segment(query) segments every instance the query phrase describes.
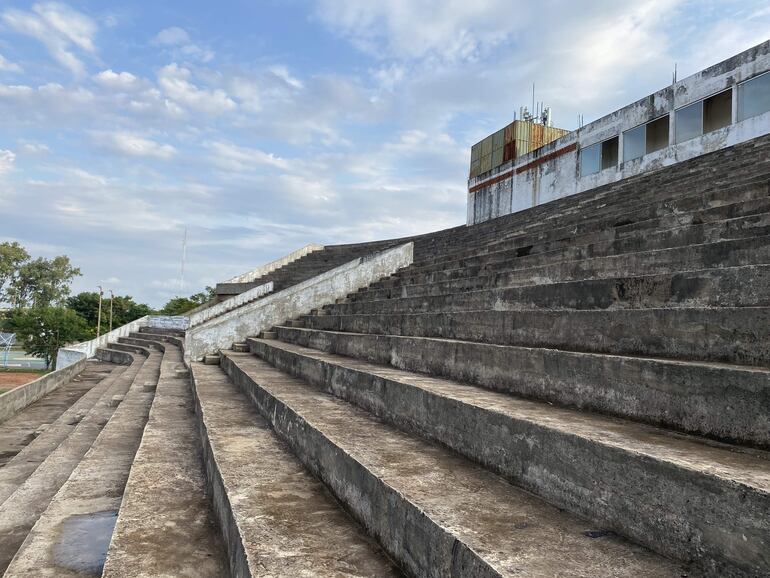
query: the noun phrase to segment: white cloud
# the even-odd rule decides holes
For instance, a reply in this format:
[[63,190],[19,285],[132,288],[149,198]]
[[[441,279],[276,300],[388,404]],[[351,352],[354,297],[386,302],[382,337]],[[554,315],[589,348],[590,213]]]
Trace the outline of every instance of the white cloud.
[[283,81],[293,89],[302,89],[304,85],[300,80],[290,74],[286,66],[275,65],[270,67],[269,70],[272,74]]
[[235,110],[237,106],[236,102],[220,89],[211,90],[199,88],[190,81],[192,75],[189,69],[183,67],[179,67],[175,62],[162,68],[158,74],[158,84],[166,95],[172,100],[183,106],[195,111],[213,115],[217,115]]
[[14,167],[16,156],[11,150],[0,149],[0,175],[10,172]]
[[106,88],[115,90],[128,91],[133,89],[138,86],[138,80],[136,76],[128,72],[123,72],[117,73],[110,69],[107,69],[94,76],[94,81]]
[[176,57],[197,59],[203,62],[210,62],[214,57],[213,51],[192,42],[189,33],[185,30],[179,27],[171,27],[163,30],[153,39],[153,44],[169,48]]
[[16,63],[11,62],[6,59],[1,53],[0,56],[0,71],[5,72],[13,72],[15,73],[22,72],[22,67]]
[[290,163],[286,160],[269,153],[254,148],[242,147],[226,142],[212,142],[207,144],[206,148],[211,151],[213,155],[211,160],[215,165],[225,170],[244,172],[257,170],[261,167],[267,166],[284,170],[289,169]]
[[19,33],[35,38],[45,46],[53,58],[77,76],[82,76],[86,68],[75,52],[80,51],[91,54],[95,53],[94,37],[97,31],[97,25],[91,18],[59,2],[35,3],[30,12],[13,9],[9,9],[2,13],[2,21],[9,27]]
[[95,143],[99,146],[112,152],[127,156],[136,157],[148,157],[163,160],[167,160],[177,154],[176,148],[168,144],[162,144],[147,138],[132,133],[124,132],[97,132],[92,135]]
[[155,44],[170,46],[175,46],[185,44],[190,42],[189,34],[183,29],[178,27],[171,27],[165,29],[158,33],[154,40]]
[[42,143],[32,143],[28,142],[23,144],[20,149],[24,154],[31,155],[42,155],[50,153],[50,148],[46,145]]

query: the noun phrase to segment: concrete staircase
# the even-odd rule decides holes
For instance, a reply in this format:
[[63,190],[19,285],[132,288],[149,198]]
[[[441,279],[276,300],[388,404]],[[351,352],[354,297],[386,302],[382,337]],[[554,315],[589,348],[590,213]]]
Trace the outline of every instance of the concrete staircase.
[[[178,496],[179,479],[186,476],[193,491],[181,509],[175,502],[170,508],[182,515],[185,538],[196,537],[195,554],[184,563],[207,571],[210,576],[226,575],[221,541],[213,523],[205,493],[197,437],[185,439],[183,430],[163,419],[163,426],[174,430],[155,432],[154,414],[178,411],[179,401],[166,394],[166,375],[186,381],[189,406],[183,416],[191,434],[196,434],[188,413],[193,409],[188,372],[181,363],[181,333],[146,329],[98,351],[99,362],[89,362],[103,377],[46,427],[41,427],[38,436],[0,468],[0,572],[4,576],[100,576],[112,538],[116,555],[125,548],[124,517],[132,512],[139,483],[135,481],[151,440],[158,440],[158,433],[165,434],[177,451],[165,457],[166,469],[154,461],[151,468],[156,476],[177,472],[173,494]],[[119,575],[162,575],[165,563],[150,565],[154,557],[169,558],[156,552],[144,558],[146,574],[133,570]],[[156,478],[150,477],[155,512],[171,492],[161,493]],[[54,397],[72,389],[67,383],[35,405],[50,406]],[[153,534],[133,520],[130,525],[142,532],[141,544]],[[31,421],[36,412],[33,405],[15,417]],[[89,378],[93,369],[89,368],[72,381]],[[149,454],[164,457],[154,447]],[[137,518],[151,520],[152,514]],[[169,536],[168,525],[161,532]],[[164,395],[155,395],[161,386]],[[198,486],[194,484],[196,467]],[[121,567],[117,560],[112,567]]]
[[[191,364],[208,481],[235,575],[302,575],[309,568],[319,568],[318,575],[388,575],[385,556],[401,571],[416,576],[770,576],[770,138],[764,138],[667,169],[479,225],[415,237],[415,264],[352,295],[220,352],[220,365]],[[355,545],[346,571],[334,565],[335,536]],[[317,479],[340,505],[320,496]],[[340,522],[343,509],[355,521]]]

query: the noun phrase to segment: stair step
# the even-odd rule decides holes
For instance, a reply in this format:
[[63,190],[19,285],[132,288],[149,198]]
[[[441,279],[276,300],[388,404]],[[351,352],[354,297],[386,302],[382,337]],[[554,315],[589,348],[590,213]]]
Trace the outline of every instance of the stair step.
[[[770,449],[770,370],[732,365],[574,352],[551,349],[504,346],[473,342],[406,336],[362,334],[279,327],[277,338],[284,342],[379,364],[387,364],[400,369],[456,380],[511,394],[564,406],[618,416],[729,442]],[[264,348],[264,344],[250,341],[253,352]]]
[[[643,544],[667,556],[683,560],[698,560],[707,570],[729,572],[735,567],[748,574],[770,572],[767,548],[770,543],[770,455],[682,435],[674,435],[663,429],[520,399],[460,383],[399,370],[279,342],[255,342],[254,352],[272,366],[356,405],[405,430],[417,432],[479,462],[551,502]],[[659,516],[664,503],[667,517]],[[613,488],[608,496],[604,488]]]
[[770,307],[740,307],[736,308],[676,308],[597,310],[550,310],[544,309],[501,311],[487,310],[440,313],[388,314],[306,317],[306,326],[312,329],[383,335],[407,335],[530,347],[541,347],[618,355],[635,355],[721,362],[755,366],[770,366]]
[[278,434],[312,473],[324,481],[335,495],[409,574],[424,576],[541,576],[554,575],[671,576],[685,574],[687,569],[621,539],[602,528],[557,509],[452,452],[399,431],[364,412],[279,371],[249,354],[225,353],[223,367],[244,390]]
[[[0,573],[6,569],[28,535],[46,509],[92,447],[116,410],[110,402],[115,395],[127,391],[147,361],[143,357],[139,357],[114,380],[84,416],[58,445],[45,455],[38,455],[36,460],[26,467],[24,463],[9,464],[8,476],[20,475],[16,480],[20,482],[7,497],[0,507]],[[55,432],[55,428],[49,426],[43,435]]]
[[214,507],[227,540],[233,574],[247,576],[396,576],[387,559],[359,526],[348,517],[320,482],[304,470],[286,445],[276,438],[265,421],[250,404],[247,397],[231,382],[221,368],[192,363],[197,411],[211,496],[216,496]]
[[[129,471],[142,436],[153,394],[143,391],[142,384],[157,378],[162,353],[152,352],[136,374],[123,402],[116,408],[90,447],[32,527],[7,568],[3,578],[19,578],[31,576],[62,576],[61,561],[53,556],[58,548],[78,551],[79,564],[84,564],[91,573],[101,573],[104,553],[107,549]],[[94,523],[89,536],[89,549],[85,550],[64,528],[73,525]]]
[[[0,505],[25,481],[46,458],[67,438],[127,367],[99,362],[98,367],[102,371],[106,368],[111,368],[108,374],[98,373],[96,368],[88,368],[69,383],[61,386],[53,392],[0,425],[0,446],[7,460],[0,469]],[[57,417],[54,409],[58,398],[65,404],[76,398],[88,384],[92,383],[93,376],[104,375],[99,381],[89,389],[73,404]],[[51,420],[44,427],[42,420]],[[28,444],[27,441],[31,436],[35,436]]]
[[211,512],[206,494],[205,476],[199,454],[200,441],[192,415],[195,407],[189,378],[177,377],[177,367],[182,365],[182,354],[178,347],[165,343],[159,378],[150,384],[155,394],[140,444],[132,463],[103,571],[103,577],[206,576],[211,578],[230,576],[224,545]]

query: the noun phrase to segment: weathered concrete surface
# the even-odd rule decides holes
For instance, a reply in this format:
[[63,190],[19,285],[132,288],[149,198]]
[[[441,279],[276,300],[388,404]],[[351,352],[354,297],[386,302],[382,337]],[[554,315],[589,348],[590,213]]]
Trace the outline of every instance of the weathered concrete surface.
[[171,344],[157,344],[165,349],[154,398],[140,446],[133,461],[102,576],[121,577],[161,576],[188,577],[204,576],[213,577],[229,575],[225,549],[209,506],[199,439],[194,418],[194,405],[190,379],[177,377],[177,370],[184,367],[181,350]]
[[438,313],[380,315],[320,316],[305,319],[304,323],[314,329],[386,335],[406,335],[483,342],[505,345],[551,348],[617,355],[636,355],[733,363],[754,366],[767,366],[770,362],[770,307],[724,308],[588,310],[547,310],[493,311],[487,310]]
[[730,442],[770,449],[770,370],[711,363],[584,353],[551,349],[502,346],[492,344],[408,336],[378,335],[277,327],[277,337],[282,341],[380,364],[389,364],[397,368],[461,381],[508,393],[590,411],[619,416]]
[[367,259],[361,258],[282,291],[275,293],[214,318],[186,332],[185,353],[187,359],[198,360],[207,353],[213,353],[220,349],[228,348],[235,341],[240,341],[287,319],[293,318],[333,301],[411,264],[413,259],[413,243],[408,243],[399,247],[374,255]]
[[12,418],[0,427],[0,445],[3,461],[0,471],[0,505],[4,502],[29,476],[72,432],[84,417],[102,397],[112,384],[123,372],[126,367],[90,362],[85,369],[71,382]]
[[22,386],[16,388],[0,395],[0,423],[5,422],[20,411],[53,392],[62,385],[71,382],[73,378],[86,368],[86,360],[84,359],[74,365],[56,370]]
[[[31,443],[38,443],[41,436],[50,437],[48,430],[65,416],[65,420],[95,400],[93,392],[98,393],[100,384],[106,381],[115,369],[120,374],[120,370],[113,365],[94,362],[86,363],[83,370],[52,392],[21,410],[0,424],[0,467],[4,467],[21,451]],[[0,504],[4,499],[1,489],[0,490]],[[0,470],[1,477],[4,470]]]
[[287,447],[276,438],[260,415],[220,368],[193,362],[191,366],[195,387],[198,419],[203,446],[210,490],[230,554],[230,564],[233,576],[395,576],[399,575],[376,545],[366,535],[364,530],[348,517],[320,482],[306,472]]
[[239,283],[251,283],[258,280],[262,277],[299,259],[313,252],[321,250],[325,247],[321,245],[315,244],[309,244],[286,255],[243,274],[234,277],[224,282],[228,284]]
[[[426,435],[481,463],[556,504],[673,557],[699,561],[707,571],[717,575],[760,575],[770,571],[770,454],[763,452],[736,452],[732,446],[705,443],[697,438],[672,435],[664,430],[516,398],[470,386],[282,343],[251,339],[252,350],[276,368],[307,381],[405,429]],[[600,488],[612,487],[612,496],[604,495]],[[660,507],[665,503],[667,515],[661,520]],[[715,528],[712,519],[722,520]]]
[[116,409],[110,402],[114,397],[123,395],[130,386],[136,374],[142,366],[143,358],[139,358],[138,362],[129,367],[110,382],[97,401],[87,412],[75,419],[76,425],[58,445],[49,452],[46,447],[34,448],[38,466],[23,479],[18,478],[27,469],[23,463],[9,464],[9,474],[16,474],[7,483],[21,482],[0,506],[0,570],[5,570],[31,529],[89,450]]
[[[70,557],[64,558],[57,555],[68,539],[66,533],[68,525],[79,516],[85,519],[116,512],[119,508],[131,465],[140,442],[154,393],[144,391],[143,384],[157,379],[162,354],[152,352],[134,378],[128,391],[88,451],[37,521],[8,567],[4,578],[16,578],[33,576],[54,577],[93,576],[95,566],[100,573],[112,526],[100,527],[98,535],[91,535],[79,545],[80,556],[89,556],[74,565]],[[88,542],[98,540],[105,545],[103,552],[90,550]]]
[[204,309],[189,316],[188,328],[192,328],[202,324],[211,319],[263,297],[273,291],[274,284],[271,281],[262,285],[252,288],[210,307]]
[[565,575],[588,576],[680,576],[686,569],[605,532],[591,533],[598,529],[587,522],[558,510],[450,451],[397,431],[365,413],[278,371],[250,355],[226,352],[223,358],[224,368],[248,395],[281,438],[285,439],[308,469],[317,475],[408,572],[420,576],[544,576]]

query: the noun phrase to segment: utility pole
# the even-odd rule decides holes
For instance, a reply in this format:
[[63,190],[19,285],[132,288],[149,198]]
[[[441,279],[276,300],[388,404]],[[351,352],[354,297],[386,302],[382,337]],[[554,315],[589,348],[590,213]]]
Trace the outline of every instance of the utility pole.
[[103,291],[102,286],[98,285],[99,291],[98,313],[97,326],[97,340],[100,336],[101,313],[102,311],[102,301]]
[[183,232],[182,249],[181,267],[180,276],[180,297],[184,291],[185,262],[186,262],[187,236],[187,227],[185,227]]
[[114,295],[112,290],[109,290],[110,294],[110,303],[109,324],[109,330],[111,333],[113,326],[113,305]]

